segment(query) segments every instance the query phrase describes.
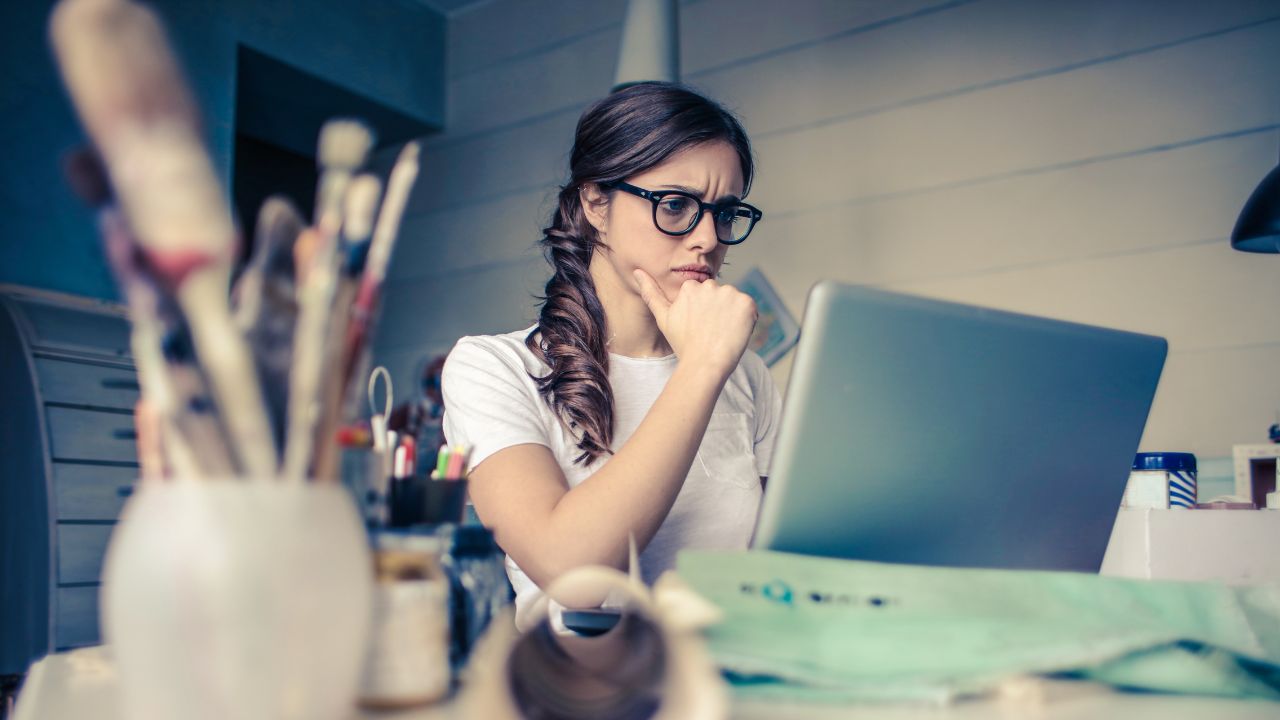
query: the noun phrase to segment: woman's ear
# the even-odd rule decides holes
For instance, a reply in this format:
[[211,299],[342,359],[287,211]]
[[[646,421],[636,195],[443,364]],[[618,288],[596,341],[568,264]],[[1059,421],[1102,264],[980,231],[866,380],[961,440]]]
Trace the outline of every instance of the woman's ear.
[[580,199],[586,219],[595,229],[599,237],[603,239],[608,217],[608,196],[597,183],[585,183],[579,189]]

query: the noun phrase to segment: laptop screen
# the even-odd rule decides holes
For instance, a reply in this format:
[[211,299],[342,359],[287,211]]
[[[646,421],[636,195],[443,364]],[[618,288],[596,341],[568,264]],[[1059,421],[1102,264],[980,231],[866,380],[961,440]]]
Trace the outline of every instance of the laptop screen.
[[807,304],[754,546],[770,550],[888,562],[974,567],[1098,570],[1168,349],[1160,338],[824,281],[813,288]]

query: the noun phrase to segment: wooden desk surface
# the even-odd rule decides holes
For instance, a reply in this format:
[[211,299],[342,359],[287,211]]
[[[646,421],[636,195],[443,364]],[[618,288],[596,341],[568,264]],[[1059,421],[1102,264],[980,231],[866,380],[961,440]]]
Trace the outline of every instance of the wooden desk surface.
[[[1030,680],[1023,698],[969,700],[945,707],[892,705],[882,706],[849,706],[736,702],[732,717],[753,720],[797,718],[827,719],[932,720],[1007,718],[1034,718],[1038,720],[1091,720],[1122,717],[1126,720],[1179,720],[1197,718],[1216,720],[1273,720],[1280,715],[1280,703],[1115,692],[1104,686],[1079,682]],[[15,720],[123,720],[116,710],[118,702],[114,667],[101,647],[51,655],[33,665],[17,705]],[[452,720],[463,717],[457,704],[446,703],[405,712],[352,713],[353,720]]]

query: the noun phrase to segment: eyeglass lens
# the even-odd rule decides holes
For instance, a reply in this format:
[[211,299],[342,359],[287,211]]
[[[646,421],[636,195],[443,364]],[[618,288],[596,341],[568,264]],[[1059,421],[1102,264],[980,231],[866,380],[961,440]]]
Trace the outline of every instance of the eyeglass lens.
[[[662,198],[655,206],[655,222],[662,231],[674,234],[686,233],[698,221],[700,208],[699,204],[691,199],[680,195],[669,195]],[[732,242],[742,240],[750,230],[753,223],[750,210],[740,205],[731,205],[719,209],[714,215],[716,234],[719,239]]]

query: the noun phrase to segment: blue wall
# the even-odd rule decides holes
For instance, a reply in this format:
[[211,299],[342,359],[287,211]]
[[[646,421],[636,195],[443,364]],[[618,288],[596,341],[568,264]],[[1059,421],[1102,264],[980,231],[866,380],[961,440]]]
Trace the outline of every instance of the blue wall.
[[[204,112],[210,149],[223,179],[231,178],[235,112],[237,48],[244,46],[413,118],[426,127],[441,127],[444,116],[444,77],[445,19],[437,13],[410,0],[382,0],[356,3],[345,0],[221,0],[217,2],[165,0],[151,4],[160,13]],[[91,218],[66,186],[59,169],[60,153],[83,142],[83,136],[61,85],[46,40],[46,24],[53,0],[6,2],[0,14],[0,106],[3,110],[0,138],[0,233],[0,281],[107,299],[117,297],[114,285],[102,262]]]

